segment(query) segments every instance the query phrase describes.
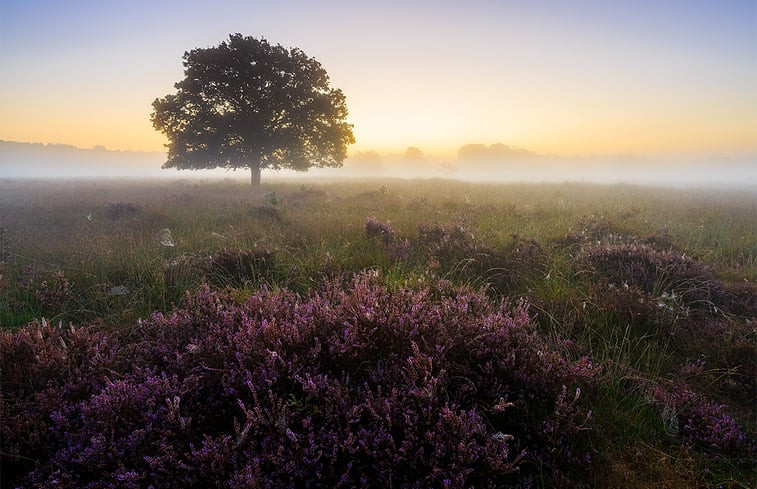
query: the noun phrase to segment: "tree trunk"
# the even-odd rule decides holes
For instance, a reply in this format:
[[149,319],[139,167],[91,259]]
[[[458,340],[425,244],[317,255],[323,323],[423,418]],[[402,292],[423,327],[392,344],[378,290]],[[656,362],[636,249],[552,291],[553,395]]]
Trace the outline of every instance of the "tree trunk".
[[251,175],[251,186],[253,190],[255,190],[260,187],[261,179],[261,170],[259,164],[255,165],[250,165]]

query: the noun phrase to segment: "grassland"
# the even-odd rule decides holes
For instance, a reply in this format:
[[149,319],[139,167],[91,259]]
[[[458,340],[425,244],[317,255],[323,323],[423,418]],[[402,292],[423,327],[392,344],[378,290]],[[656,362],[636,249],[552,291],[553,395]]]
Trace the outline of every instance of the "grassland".
[[[755,373],[755,283],[757,279],[757,194],[746,190],[708,190],[574,184],[470,184],[458,182],[385,180],[354,183],[269,183],[253,195],[247,185],[233,181],[164,183],[92,181],[54,182],[1,181],[0,195],[0,328],[11,332],[41,319],[109,331],[128,330],[155,311],[167,311],[205,284],[244,300],[262,287],[304,294],[326,281],[373,269],[389,287],[422,287],[434,279],[480,290],[494,301],[527,302],[540,336],[568,359],[587,357],[602,367],[601,382],[584,398],[592,413],[590,440],[595,460],[581,484],[597,487],[754,487]],[[741,444],[717,432],[718,426],[689,427],[684,420],[699,424],[733,422],[748,439]]]

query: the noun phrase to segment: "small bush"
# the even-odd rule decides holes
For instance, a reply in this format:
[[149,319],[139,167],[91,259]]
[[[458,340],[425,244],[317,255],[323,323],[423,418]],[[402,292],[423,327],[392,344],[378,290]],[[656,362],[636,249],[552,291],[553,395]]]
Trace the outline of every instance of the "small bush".
[[737,283],[726,285],[726,291],[728,298],[728,308],[729,312],[735,315],[752,320],[757,319],[757,285],[750,283]]
[[456,226],[420,225],[418,228],[417,239],[419,246],[441,261],[449,263],[454,265],[461,260],[469,257],[477,253],[477,248],[472,234],[466,232],[464,228]]
[[699,261],[685,255],[667,251],[658,251],[648,245],[622,244],[596,247],[583,254],[583,260],[604,282],[620,286],[634,286],[657,297],[664,295],[680,297],[681,302],[690,308],[701,311],[717,312],[728,306],[728,298],[722,283],[716,279],[711,269]]
[[648,246],[658,251],[672,250],[673,246],[673,238],[666,229],[657,231],[650,235],[641,237],[618,225],[610,219],[604,216],[592,216],[581,218],[568,232],[564,238],[557,241],[562,245],[571,248],[591,249],[599,246],[631,244]]
[[135,204],[126,202],[115,202],[107,204],[107,205],[104,211],[106,218],[112,221],[120,221],[126,219],[132,218],[139,214],[141,210],[140,207]]
[[362,276],[344,286],[329,283],[319,292],[303,298],[288,292],[259,292],[241,304],[207,289],[191,297],[169,317],[157,313],[133,329],[106,334],[35,324],[0,336],[3,375],[2,484],[14,487],[191,487],[290,487],[308,483],[313,487],[497,487],[527,484],[537,476],[553,484],[576,483],[589,463],[585,433],[590,417],[583,406],[598,370],[587,360],[568,362],[541,340],[524,308],[497,307],[480,294],[441,283],[436,287],[390,291],[374,278]]
[[389,223],[383,222],[375,218],[369,218],[364,225],[364,232],[367,238],[380,241],[388,255],[393,259],[403,261],[408,259],[413,250],[413,246],[408,239],[404,239],[399,236]]
[[432,256],[445,271],[456,273],[473,282],[491,286],[499,292],[505,294],[517,287],[522,278],[536,271],[543,271],[547,262],[547,255],[535,240],[514,233],[511,243],[498,250],[478,243],[471,233],[466,232],[464,228],[457,226],[449,227],[420,225],[418,229],[418,247]]
[[613,314],[620,324],[631,324],[634,328],[634,333],[641,335],[658,332],[669,334],[674,333],[678,323],[689,318],[690,311],[677,297],[666,294],[662,297],[655,297],[651,294],[634,285],[617,286],[613,284],[601,283],[592,287],[590,297],[593,302],[605,312]]
[[363,229],[366,237],[380,241],[385,246],[389,246],[394,241],[398,239],[398,235],[389,223],[383,222],[373,217],[367,219]]
[[275,207],[272,206],[276,203],[272,203],[271,205],[267,205],[253,206],[249,208],[248,213],[249,215],[259,219],[266,220],[277,223],[281,223],[283,219],[279,210]]
[[685,354],[689,358],[699,355],[705,358],[709,369],[689,380],[692,386],[704,388],[710,394],[733,405],[743,405],[745,410],[754,409],[754,401],[757,396],[757,358],[755,351],[757,332],[752,323],[730,320],[695,321],[689,328],[677,335],[673,348]]
[[208,282],[212,285],[222,286],[230,283],[243,283],[248,280],[257,282],[270,274],[274,263],[273,253],[262,250],[245,250],[223,249],[215,253],[211,258],[208,264],[207,274]]
[[224,248],[211,255],[199,253],[183,255],[165,264],[163,268],[163,275],[167,286],[172,288],[179,287],[186,289],[199,287],[203,282],[216,287],[222,287],[230,285],[239,285],[249,281],[257,283],[271,275],[275,261],[274,253],[264,250],[241,250]]
[[580,219],[568,232],[565,237],[561,240],[561,244],[568,246],[591,245],[598,243],[605,242],[617,243],[626,240],[629,233],[605,216],[598,216],[592,215]]
[[41,305],[45,314],[51,315],[55,315],[59,314],[65,310],[67,305],[71,302],[74,296],[72,287],[73,286],[65,276],[64,271],[57,271],[52,280],[48,280],[42,281],[38,287],[33,293]]
[[727,412],[728,406],[721,404],[714,404],[702,398],[684,384],[671,382],[656,386],[651,390],[652,400],[664,415],[667,433],[676,436],[681,436],[695,443],[701,447],[715,452],[735,456],[742,465],[752,464],[757,451],[757,444],[753,433],[749,433],[731,416]]

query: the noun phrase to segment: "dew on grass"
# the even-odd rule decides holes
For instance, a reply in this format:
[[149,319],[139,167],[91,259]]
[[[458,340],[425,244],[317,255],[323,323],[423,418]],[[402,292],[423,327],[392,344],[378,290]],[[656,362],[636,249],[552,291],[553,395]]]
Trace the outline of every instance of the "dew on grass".
[[130,294],[130,290],[127,286],[123,285],[116,285],[118,286],[111,287],[109,291],[109,295],[114,296],[122,296]]
[[174,247],[175,245],[170,229],[164,227],[159,233],[158,239],[161,245],[165,247]]

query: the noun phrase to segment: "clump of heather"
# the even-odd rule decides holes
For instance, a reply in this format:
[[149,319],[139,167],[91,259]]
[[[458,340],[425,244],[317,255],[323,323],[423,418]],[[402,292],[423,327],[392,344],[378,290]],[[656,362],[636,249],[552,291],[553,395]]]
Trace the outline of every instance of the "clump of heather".
[[708,366],[706,370],[696,375],[689,375],[688,382],[695,387],[705,389],[712,394],[717,394],[717,398],[732,404],[753,408],[755,396],[757,396],[757,356],[755,356],[755,342],[757,331],[752,323],[732,320],[722,320],[718,321],[698,321],[685,331],[681,331],[676,335],[675,348],[689,357],[705,356]]
[[659,230],[650,235],[640,237],[604,216],[591,215],[580,219],[558,243],[571,248],[585,250],[601,246],[614,245],[644,245],[659,251],[670,250],[674,248],[673,238],[666,229]]
[[561,243],[568,246],[590,245],[603,242],[617,243],[626,240],[629,234],[627,231],[617,225],[610,219],[604,216],[591,215],[581,218],[568,232],[564,238],[562,238]]
[[64,310],[66,306],[73,298],[73,292],[72,285],[66,277],[63,271],[57,271],[52,280],[43,280],[34,292],[36,298],[47,313],[53,315],[58,314]]
[[138,205],[128,202],[111,202],[106,205],[104,212],[106,218],[112,221],[121,221],[127,219],[131,219],[135,217],[140,213],[141,209]]
[[369,238],[378,240],[386,246],[398,238],[396,231],[391,226],[389,223],[378,220],[377,218],[372,217],[367,219],[364,228],[365,235]]
[[265,250],[242,250],[225,248],[218,251],[210,258],[206,272],[210,285],[223,285],[229,283],[241,283],[258,278],[267,276],[271,271],[274,262],[273,253]]
[[555,484],[579,478],[590,462],[585,435],[591,419],[584,406],[598,371],[588,360],[567,361],[538,336],[525,307],[497,306],[480,293],[439,282],[421,289],[390,289],[374,276],[362,275],[347,284],[329,283],[305,298],[286,291],[260,291],[241,304],[208,289],[187,296],[185,304],[169,315],[155,314],[132,329],[106,333],[42,324],[2,333],[2,484],[28,487],[262,487],[442,487],[495,487],[524,485],[539,476]]
[[738,283],[728,284],[726,288],[729,299],[729,313],[749,319],[757,318],[757,286],[753,283],[744,282]]
[[497,249],[482,244],[476,240],[474,235],[459,226],[433,226],[421,225],[418,229],[417,246],[430,255],[444,271],[461,275],[470,280],[489,285],[501,293],[506,293],[513,290],[522,278],[537,270],[543,270],[547,261],[547,255],[535,240],[517,234],[513,235],[510,243]]
[[13,333],[7,332],[0,333],[0,370],[2,374],[0,394],[0,487],[17,480],[34,467],[34,461],[48,459],[52,447],[58,447],[60,434],[51,428],[52,416],[61,409],[98,393],[112,376],[126,369],[118,355],[118,340],[111,336],[106,336],[87,328],[64,328],[60,325],[49,325],[44,319],[42,323],[34,323]]
[[527,270],[539,269],[543,269],[548,261],[547,254],[539,243],[534,239],[517,234],[513,234],[512,240],[507,249],[507,254],[509,259],[513,264],[513,268],[523,272]]
[[367,238],[379,241],[383,246],[388,255],[396,260],[408,260],[412,251],[412,246],[409,240],[405,238],[401,238],[389,223],[381,221],[372,217],[367,220],[364,226],[364,232]]
[[669,335],[677,332],[677,325],[690,317],[690,308],[683,304],[678,296],[665,292],[657,297],[635,285],[630,286],[626,284],[618,286],[613,283],[600,282],[591,288],[590,300],[605,312],[613,315],[620,320],[621,324],[628,324],[632,326],[634,333],[640,335],[662,333]]
[[182,255],[165,264],[163,268],[163,275],[167,285],[173,287],[194,288],[200,283],[204,282],[216,287],[221,287],[232,284],[242,284],[249,281],[257,282],[271,274],[275,265],[275,254],[269,251],[260,249],[234,249],[224,248],[211,255],[199,253]]
[[251,206],[248,211],[249,215],[260,219],[267,220],[277,223],[283,222],[283,219],[279,210],[271,205],[257,205],[255,206]]
[[456,262],[463,258],[469,257],[478,251],[473,235],[460,226],[450,226],[428,225],[423,224],[418,227],[417,238],[419,245],[428,253],[434,256],[441,261],[448,262]]
[[[710,402],[698,395],[682,382],[670,383],[656,385],[651,391],[652,401],[660,410],[666,430],[670,435],[683,437],[704,448],[715,452],[734,456],[742,464],[752,464],[757,453],[757,442],[753,433],[750,433],[731,416],[727,412],[728,406],[724,404],[717,404]],[[691,368],[691,364],[685,367]]]
[[722,284],[714,275],[711,269],[699,261],[689,256],[668,251],[659,251],[647,245],[627,244],[596,246],[583,254],[583,260],[606,283],[618,286],[634,286],[645,292],[658,297],[663,296],[677,298],[686,306],[698,311],[716,312],[728,306],[729,298]]

